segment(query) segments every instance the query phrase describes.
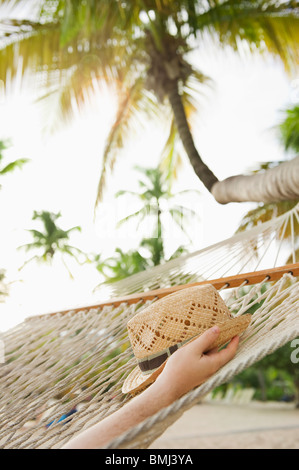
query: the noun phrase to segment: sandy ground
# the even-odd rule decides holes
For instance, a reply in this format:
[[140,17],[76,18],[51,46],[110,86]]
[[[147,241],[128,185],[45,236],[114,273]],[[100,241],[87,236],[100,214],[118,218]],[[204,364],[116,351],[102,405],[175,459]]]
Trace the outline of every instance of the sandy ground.
[[292,404],[269,403],[265,404],[254,401],[246,405],[237,405],[218,403],[202,403],[191,408],[175,423],[166,430],[149,448],[153,449],[299,449],[299,409],[295,409]]

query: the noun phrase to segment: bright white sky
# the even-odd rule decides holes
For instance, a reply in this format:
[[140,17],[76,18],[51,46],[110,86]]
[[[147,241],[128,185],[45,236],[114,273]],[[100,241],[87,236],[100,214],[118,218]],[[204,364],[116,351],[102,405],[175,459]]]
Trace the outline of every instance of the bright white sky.
[[[18,246],[31,241],[26,229],[39,228],[32,220],[33,210],[46,210],[63,213],[58,225],[66,229],[79,224],[83,233],[74,233],[70,243],[89,253],[103,253],[104,258],[112,254],[117,246],[127,249],[137,247],[140,233],[115,230],[115,220],[125,216],[123,205],[116,205],[113,195],[120,189],[135,189],[137,173],[133,169],[134,165],[155,166],[166,137],[166,128],[149,123],[147,127],[138,131],[115,166],[114,175],[109,180],[105,201],[94,223],[93,210],[101,164],[101,156],[107,134],[114,118],[115,106],[113,97],[95,96],[92,104],[67,127],[61,124],[60,131],[51,136],[42,134],[42,128],[50,121],[55,122],[55,112],[49,108],[32,104],[32,93],[17,86],[6,96],[2,95],[0,102],[0,139],[11,138],[13,147],[5,153],[8,161],[23,157],[32,160],[22,169],[4,178],[0,195],[0,216],[1,226],[0,267],[6,269],[9,281],[13,281],[9,299],[0,306],[0,331],[4,331],[27,316],[75,306],[96,301],[99,294],[93,295],[92,290],[101,281],[98,273],[93,266],[79,267],[66,259],[76,279],[72,281],[59,258],[52,267],[30,264],[19,273],[18,269],[31,254],[16,250]],[[272,128],[280,121],[280,111],[298,98],[297,77],[288,78],[280,65],[270,60],[264,61],[257,57],[248,60],[237,58],[232,53],[226,54],[206,49],[195,55],[196,66],[214,79],[214,85],[206,91],[193,127],[196,144],[203,158],[219,179],[243,172],[253,167],[257,161],[283,159],[283,152]],[[194,188],[202,193],[201,198],[183,200],[199,210],[200,222],[190,227],[194,250],[210,245],[233,235],[242,216],[253,205],[249,204],[231,204],[224,206],[218,205],[194,175],[187,162],[180,172],[175,190]],[[169,252],[184,241],[169,228]]]

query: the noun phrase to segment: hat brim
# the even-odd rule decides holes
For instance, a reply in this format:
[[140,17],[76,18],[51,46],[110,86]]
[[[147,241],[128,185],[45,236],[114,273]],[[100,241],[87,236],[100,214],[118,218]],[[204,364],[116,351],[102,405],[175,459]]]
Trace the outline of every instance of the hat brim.
[[[245,314],[238,317],[222,322],[217,322],[216,324],[220,329],[220,333],[217,339],[206,352],[217,347],[219,348],[229,342],[234,337],[242,334],[246,330],[250,323],[252,318],[251,314]],[[167,361],[167,359],[160,367],[150,374],[143,374],[137,365],[125,380],[122,387],[122,392],[125,394],[129,393],[133,395],[141,392],[155,381],[162,371]],[[189,339],[194,341],[194,337]],[[199,336],[204,333],[200,333]]]

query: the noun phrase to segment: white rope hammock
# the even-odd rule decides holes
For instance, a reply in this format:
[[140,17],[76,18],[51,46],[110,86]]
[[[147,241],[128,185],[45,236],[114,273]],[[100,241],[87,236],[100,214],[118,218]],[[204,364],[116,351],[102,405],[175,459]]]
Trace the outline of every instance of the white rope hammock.
[[[129,398],[121,393],[122,382],[135,365],[127,335],[126,322],[140,309],[155,301],[157,297],[146,299],[146,292],[155,289],[163,289],[188,283],[215,279],[262,269],[265,263],[268,269],[284,264],[291,251],[293,264],[286,268],[283,275],[277,281],[266,275],[257,277],[253,285],[247,286],[248,280],[238,280],[238,286],[233,288],[224,282],[221,292],[233,315],[241,315],[254,305],[258,307],[253,315],[252,322],[242,337],[236,357],[222,368],[209,380],[171,405],[127,432],[109,444],[108,448],[146,448],[171,424],[184,412],[217,386],[228,381],[235,375],[299,335],[299,294],[298,283],[299,265],[296,256],[296,245],[295,228],[299,222],[299,204],[292,211],[272,221],[213,246],[129,278],[114,285],[110,292],[112,296],[128,295],[139,291],[134,300],[106,305],[82,307],[63,312],[35,317],[31,317],[2,336],[5,346],[5,363],[0,365],[0,448],[59,448],[73,436],[121,407]],[[285,231],[290,229],[291,241],[287,251],[282,240]]]
[[294,227],[299,225],[299,203],[292,210],[282,215],[256,227],[249,231],[241,232],[234,236],[191,254],[185,255],[149,270],[138,273],[107,287],[102,285],[99,290],[99,298],[105,300],[112,297],[116,297],[138,292],[143,292],[168,287],[172,285],[184,284],[204,280],[219,278],[244,272],[256,271],[262,269],[267,269],[286,264],[286,257],[284,242],[284,236],[286,232],[290,234],[288,245],[288,255],[291,254],[292,263],[296,263],[296,239]]

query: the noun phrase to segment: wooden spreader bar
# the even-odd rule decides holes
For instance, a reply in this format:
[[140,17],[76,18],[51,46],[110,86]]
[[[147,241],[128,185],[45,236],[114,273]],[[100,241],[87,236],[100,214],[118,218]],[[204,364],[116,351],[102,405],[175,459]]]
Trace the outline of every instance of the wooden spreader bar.
[[135,293],[127,296],[111,299],[97,304],[73,308],[64,311],[60,311],[48,314],[47,315],[65,314],[71,311],[74,312],[83,311],[100,308],[111,305],[117,307],[123,303],[132,304],[137,303],[141,300],[144,301],[158,299],[175,292],[188,287],[211,284],[218,290],[224,288],[233,288],[241,286],[243,284],[248,285],[257,284],[263,281],[275,281],[280,279],[285,274],[292,274],[294,277],[299,276],[299,263],[295,263],[275,268],[253,272],[240,274],[232,276],[211,280],[202,281],[188,284],[174,286],[167,288],[160,289],[139,293]]

